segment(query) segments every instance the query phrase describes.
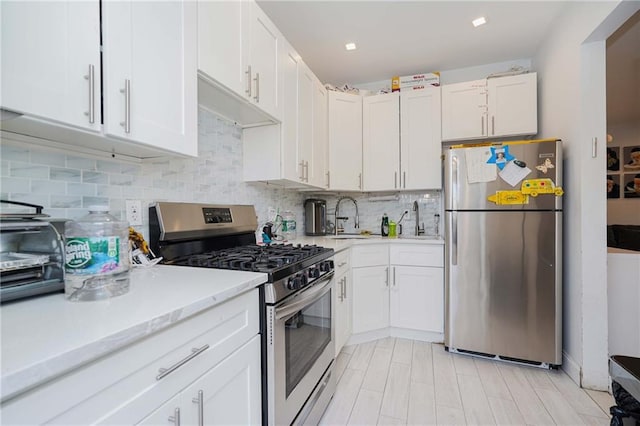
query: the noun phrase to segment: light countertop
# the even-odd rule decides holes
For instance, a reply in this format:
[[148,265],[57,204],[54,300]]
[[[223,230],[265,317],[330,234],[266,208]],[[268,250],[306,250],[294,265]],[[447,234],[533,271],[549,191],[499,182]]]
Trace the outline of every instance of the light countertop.
[[336,252],[349,248],[356,245],[377,244],[383,243],[400,244],[419,244],[444,245],[444,240],[437,238],[418,238],[404,237],[396,238],[382,237],[379,235],[373,235],[362,238],[358,237],[350,236],[341,235],[338,239],[331,235],[325,236],[311,236],[299,235],[296,239],[289,241],[279,241],[276,243],[284,243],[317,245],[329,248],[333,248]]
[[8,303],[0,307],[1,329],[2,333],[0,398],[3,400],[158,331],[186,318],[248,291],[267,281],[267,275],[262,273],[159,265],[146,269],[133,269],[131,273],[131,288],[127,294],[102,301],[86,302],[70,302],[60,293]]

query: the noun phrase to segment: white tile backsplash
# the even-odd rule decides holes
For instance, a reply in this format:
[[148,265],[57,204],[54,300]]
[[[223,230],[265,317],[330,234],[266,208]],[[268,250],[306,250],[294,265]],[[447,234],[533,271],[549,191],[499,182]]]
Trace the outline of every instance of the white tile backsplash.
[[[53,216],[76,219],[86,214],[88,205],[107,203],[114,216],[124,219],[125,199],[142,199],[144,225],[137,228],[148,237],[148,219],[147,206],[155,201],[165,201],[255,205],[260,229],[268,219],[269,208],[292,211],[297,217],[299,234],[304,233],[304,216],[303,203],[306,198],[322,198],[327,200],[328,211],[332,216],[339,194],[310,194],[284,189],[278,186],[258,183],[245,183],[242,179],[242,130],[234,124],[204,110],[199,110],[199,158],[164,158],[151,160],[138,164],[115,160],[97,160],[75,153],[68,155],[56,153],[31,145],[20,147],[0,145],[2,160],[2,195],[12,200],[30,202],[45,206],[44,212]],[[400,194],[397,201],[370,201],[370,194],[349,194],[357,200],[360,214],[360,230],[367,229],[379,234],[381,215],[386,212],[396,222],[404,210],[410,210],[413,200],[419,200],[421,217],[428,234],[434,234],[433,217],[441,208],[439,191]],[[343,202],[341,209],[344,215],[352,216],[353,203]],[[403,220],[405,232],[413,228],[413,215]],[[347,232],[352,232],[353,219],[344,224]]]

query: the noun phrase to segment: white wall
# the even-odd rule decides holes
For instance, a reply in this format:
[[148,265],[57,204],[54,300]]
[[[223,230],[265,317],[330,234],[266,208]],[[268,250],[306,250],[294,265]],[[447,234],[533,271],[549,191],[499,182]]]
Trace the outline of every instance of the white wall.
[[[565,184],[566,188],[564,268],[564,367],[573,379],[587,388],[606,389],[608,384],[607,363],[606,236],[606,199],[603,191],[605,175],[606,106],[605,39],[640,6],[640,2],[572,2],[555,24],[531,63],[539,74],[539,137],[560,137],[565,142]],[[598,138],[597,155],[592,158],[593,138]]]

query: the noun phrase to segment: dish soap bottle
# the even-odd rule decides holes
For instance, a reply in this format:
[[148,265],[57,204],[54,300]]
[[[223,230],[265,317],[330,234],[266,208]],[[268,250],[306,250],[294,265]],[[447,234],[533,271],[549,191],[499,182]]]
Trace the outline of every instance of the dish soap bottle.
[[75,301],[89,301],[105,299],[127,293],[130,287],[129,274],[130,267],[128,223],[120,221],[108,213],[108,207],[98,206],[90,206],[89,214],[75,221],[65,223],[65,245],[66,249],[65,264],[65,295],[68,300]]
[[386,213],[384,213],[382,218],[381,227],[381,236],[386,238],[389,234],[389,221],[388,217]]

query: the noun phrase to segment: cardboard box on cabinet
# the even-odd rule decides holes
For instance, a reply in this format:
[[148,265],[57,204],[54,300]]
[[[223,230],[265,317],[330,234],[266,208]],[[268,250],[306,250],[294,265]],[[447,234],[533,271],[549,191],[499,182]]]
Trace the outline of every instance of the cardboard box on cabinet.
[[435,72],[433,73],[428,73],[405,76],[396,76],[392,77],[392,90],[393,92],[405,90],[414,90],[423,89],[427,86],[440,86],[440,72]]

